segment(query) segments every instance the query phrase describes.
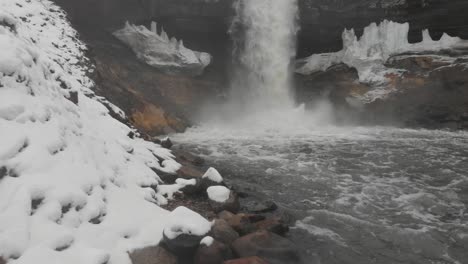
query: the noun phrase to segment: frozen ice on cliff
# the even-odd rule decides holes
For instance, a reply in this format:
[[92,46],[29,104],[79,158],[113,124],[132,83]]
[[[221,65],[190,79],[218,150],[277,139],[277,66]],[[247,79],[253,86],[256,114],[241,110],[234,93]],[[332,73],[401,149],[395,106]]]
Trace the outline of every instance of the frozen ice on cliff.
[[345,30],[342,35],[343,43],[343,50],[332,53],[314,54],[307,58],[298,60],[296,72],[305,75],[320,71],[324,71],[331,66],[336,64],[343,63],[358,70],[360,82],[374,84],[382,84],[386,82],[385,74],[393,73],[398,74],[398,70],[392,70],[385,67],[384,64],[390,56],[397,54],[405,53],[436,52],[445,49],[468,47],[468,41],[455,37],[444,34],[440,40],[435,41],[430,37],[428,29],[423,31],[423,42],[412,44],[408,42],[409,23],[398,23],[385,20],[379,24],[373,23],[364,29],[362,37],[358,39],[353,29]]
[[158,34],[156,22],[152,22],[150,30],[143,26],[133,25],[127,22],[123,28],[114,32],[114,36],[130,47],[139,59],[148,64],[167,73],[180,73],[194,76],[202,74],[204,70],[211,62],[211,55],[204,52],[193,51],[185,47],[182,40],[170,39],[164,29]]

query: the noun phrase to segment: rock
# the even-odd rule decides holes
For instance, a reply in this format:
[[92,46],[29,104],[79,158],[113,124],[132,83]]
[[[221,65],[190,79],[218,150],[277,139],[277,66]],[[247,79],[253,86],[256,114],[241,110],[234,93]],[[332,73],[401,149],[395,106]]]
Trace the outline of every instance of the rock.
[[209,187],[223,184],[224,179],[223,178],[217,170],[213,168],[209,168],[202,177],[202,181],[201,183],[204,189],[208,189]]
[[180,189],[184,194],[190,195],[194,195],[203,193],[203,189],[200,183],[200,180],[194,179],[192,180],[195,180],[195,184],[193,185],[187,185]]
[[139,59],[147,64],[156,68],[166,73],[173,74],[183,74],[193,76],[201,75],[206,67],[210,64],[212,59],[210,54],[191,50],[185,47],[182,40],[170,39],[164,30],[158,33],[156,23],[152,22],[150,30],[143,26],[132,25],[127,22],[124,28],[114,32],[113,35],[131,48]]
[[240,208],[239,200],[236,194],[232,191],[223,186],[212,186],[207,189],[210,204],[213,211],[217,213],[223,211],[228,211],[233,213],[237,213]]
[[177,172],[178,176],[182,178],[189,179],[195,178],[201,180],[204,174],[200,169],[199,167],[195,166],[189,162],[181,160],[176,160],[182,165],[181,167]]
[[245,199],[245,202],[242,203],[242,207],[247,211],[253,213],[262,213],[271,212],[277,209],[277,205],[272,201],[269,200],[265,201],[257,200]]
[[222,219],[216,219],[213,226],[212,225],[211,233],[212,237],[218,241],[219,241],[225,244],[229,245],[239,238],[239,234],[224,220]]
[[260,221],[265,220],[265,217],[260,215],[246,214],[242,213],[238,214],[235,215],[229,212],[225,211],[224,211],[219,214],[218,215],[219,218],[224,220],[236,231],[240,234],[243,235],[253,232],[257,230],[255,223]]
[[68,99],[76,105],[78,105],[79,102],[78,93],[77,91],[71,91],[70,90]]
[[202,166],[205,164],[205,160],[201,157],[195,155],[191,153],[179,150],[173,150],[173,152],[176,156],[179,159],[192,164],[193,165],[200,167],[198,166]]
[[162,140],[161,141],[160,145],[164,148],[169,149],[173,146],[173,144],[170,138],[166,137],[168,138],[166,138]]
[[242,257],[259,256],[272,263],[300,263],[299,253],[295,245],[288,240],[280,236],[265,230],[262,230],[242,237],[236,240],[232,245],[232,249],[237,256]]
[[254,257],[249,257],[237,259],[229,260],[224,262],[223,264],[268,264],[268,262],[267,262],[261,258],[256,256],[252,256]]
[[179,257],[183,258],[190,257],[198,247],[201,241],[211,229],[211,223],[207,220],[197,213],[185,207],[181,206],[173,210],[169,216],[167,224],[164,228],[163,235],[163,241],[164,243],[170,251]]
[[255,226],[257,230],[266,230],[279,235],[283,236],[289,231],[289,227],[283,222],[281,218],[277,217],[272,217],[255,223]]
[[[130,253],[129,254],[132,264],[162,264],[160,263],[169,264],[177,264],[177,259],[174,255],[164,248],[160,246],[152,246],[154,247],[149,247],[141,249],[136,250]],[[0,264],[4,264],[4,263],[0,261]]]
[[223,243],[221,243],[215,240],[210,246],[204,245],[200,245],[195,254],[194,261],[195,264],[223,264],[224,260],[232,258],[232,252],[230,248]]

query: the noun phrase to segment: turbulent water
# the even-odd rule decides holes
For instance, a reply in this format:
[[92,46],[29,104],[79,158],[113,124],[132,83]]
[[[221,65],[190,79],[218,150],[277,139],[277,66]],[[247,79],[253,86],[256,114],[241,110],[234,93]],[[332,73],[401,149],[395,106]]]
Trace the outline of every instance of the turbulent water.
[[440,131],[414,130],[380,127],[375,128],[353,127],[332,127],[320,129],[301,128],[284,130],[251,128],[247,126],[237,129],[218,126],[203,126],[175,136],[175,140],[185,148],[206,157],[210,164],[220,169],[224,176],[236,185],[261,193],[275,200],[282,208],[291,212],[295,218],[295,226],[290,233],[291,238],[300,246],[304,255],[304,263],[344,264],[389,263],[416,263],[421,264],[468,263],[468,132],[455,133]]
[[290,62],[295,57],[297,25],[297,15],[298,11],[297,0],[238,0],[235,5],[236,15],[230,30],[234,40],[235,46],[234,56],[238,59],[232,84],[231,100],[242,107],[255,108],[262,108],[293,107],[293,102],[291,92],[291,75]]

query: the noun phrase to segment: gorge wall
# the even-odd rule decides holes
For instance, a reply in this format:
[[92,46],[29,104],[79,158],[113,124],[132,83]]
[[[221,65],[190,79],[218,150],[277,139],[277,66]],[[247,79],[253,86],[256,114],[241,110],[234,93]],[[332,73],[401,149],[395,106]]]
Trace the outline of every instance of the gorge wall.
[[[115,103],[127,112],[136,126],[151,134],[158,134],[170,131],[179,131],[190,124],[190,115],[201,101],[216,97],[222,97],[228,82],[231,51],[228,31],[234,13],[232,0],[56,0],[68,13],[73,23],[92,50],[91,55],[98,65],[97,74],[97,84],[103,95],[115,98]],[[361,35],[364,28],[373,22],[378,22],[387,19],[397,22],[410,22],[409,41],[413,43],[422,40],[421,30],[427,28],[434,39],[440,38],[443,32],[468,40],[468,0],[299,0],[300,18],[301,29],[298,34],[298,57],[304,57],[316,53],[339,51],[342,47],[341,34],[345,28],[354,28],[357,36]],[[111,36],[111,32],[122,27],[126,20],[134,23],[149,26],[151,20],[155,20],[172,36],[183,40],[187,47],[196,50],[208,52],[213,55],[214,59],[203,75],[196,78],[166,75],[139,62],[132,56],[128,49]],[[306,84],[302,80],[299,89],[314,93],[320,85],[313,75]],[[356,80],[351,78],[349,82],[336,82],[330,78],[324,83],[335,88],[344,85],[348,87],[355,86]],[[463,91],[466,83],[462,82],[460,86]],[[158,118],[154,118],[154,112],[157,112]],[[462,109],[467,109],[461,101]],[[443,83],[435,79],[435,83]]]

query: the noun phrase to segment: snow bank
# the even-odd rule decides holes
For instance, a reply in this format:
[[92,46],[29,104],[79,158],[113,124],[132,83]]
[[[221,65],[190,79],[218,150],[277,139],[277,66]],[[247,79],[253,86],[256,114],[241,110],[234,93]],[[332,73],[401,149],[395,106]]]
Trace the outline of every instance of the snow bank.
[[385,20],[378,25],[373,23],[366,27],[362,37],[358,39],[353,29],[344,31],[342,35],[343,43],[343,50],[333,53],[315,54],[307,58],[298,61],[296,72],[307,75],[319,71],[324,71],[331,66],[336,64],[343,63],[358,70],[360,81],[364,83],[373,84],[382,84],[387,81],[385,75],[392,73],[399,74],[399,71],[386,68],[384,64],[390,56],[397,54],[410,52],[415,53],[427,51],[438,51],[445,49],[468,47],[468,42],[457,37],[451,37],[445,33],[440,40],[436,41],[432,40],[427,29],[423,31],[423,41],[415,44],[410,44],[408,41],[409,23],[405,23],[401,24]]
[[164,229],[164,234],[167,238],[172,239],[177,237],[182,234],[187,234],[199,236],[203,236],[208,233],[211,229],[212,223],[207,220],[197,213],[192,211],[185,207],[182,206],[177,208],[169,215],[168,219],[168,223]]
[[223,178],[218,171],[214,168],[210,167],[205,173],[202,177],[203,178],[205,178],[217,183],[219,183],[223,182]]
[[222,203],[228,200],[231,192],[229,189],[223,186],[214,186],[207,188],[207,193],[210,200],[217,202]]
[[172,73],[182,73],[192,75],[198,75],[202,74],[204,69],[211,63],[211,55],[207,53],[194,51],[185,47],[182,40],[178,41],[174,38],[169,39],[167,33],[162,29],[160,34],[158,34],[156,22],[152,22],[150,30],[143,26],[132,25],[127,22],[123,28],[114,32],[114,36],[130,47],[134,52],[138,58],[148,64],[165,72]]
[[[157,206],[162,196],[154,191],[161,180],[151,168],[174,173],[179,167],[170,151],[144,140],[127,136],[132,129],[112,118],[109,112],[111,110],[122,116],[123,112],[92,91],[93,84],[86,74],[93,70],[83,52],[85,47],[77,38],[77,33],[66,20],[64,12],[49,0],[1,0],[0,5],[0,256],[12,264],[68,263],[73,264],[131,263],[126,252],[136,248],[158,244],[170,213]],[[165,161],[160,164],[156,156]]]

